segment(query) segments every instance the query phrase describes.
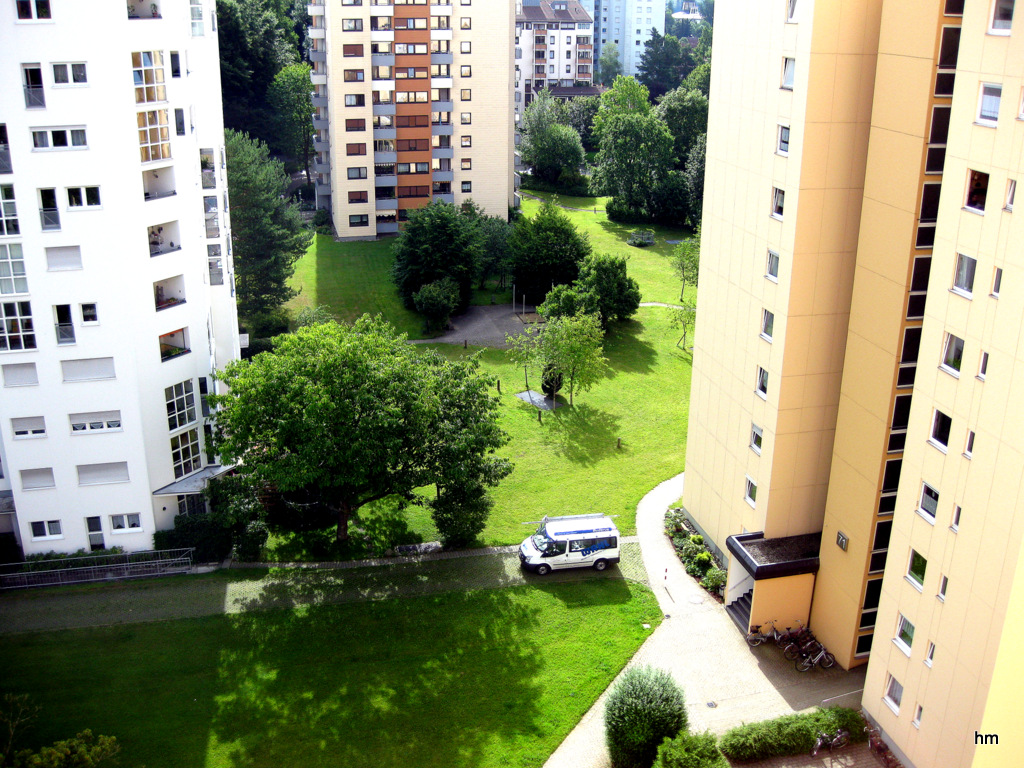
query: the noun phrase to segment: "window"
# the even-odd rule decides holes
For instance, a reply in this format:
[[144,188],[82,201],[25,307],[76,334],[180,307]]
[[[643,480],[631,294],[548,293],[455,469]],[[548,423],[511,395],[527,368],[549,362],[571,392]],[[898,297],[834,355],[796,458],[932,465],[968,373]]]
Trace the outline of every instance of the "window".
[[2,366],[3,386],[6,387],[29,386],[38,384],[38,376],[35,363],[19,363],[17,364],[6,364]]
[[176,51],[170,51],[170,62],[171,78],[180,78],[181,72],[180,54]]
[[344,101],[346,107],[360,107],[365,106],[365,94],[345,94]]
[[973,454],[973,448],[975,437],[975,432],[970,430],[969,430],[967,434],[966,442],[963,456],[964,455],[967,458],[971,458]]
[[20,234],[20,228],[16,210],[16,203],[12,185],[0,185],[0,236],[12,236]]
[[[175,108],[174,112],[176,136],[186,136],[184,109],[180,108]],[[212,188],[213,184],[203,188]]]
[[11,418],[12,431],[15,439],[21,439],[45,436],[46,432],[44,416],[32,417]]
[[223,262],[221,252],[221,246],[218,244],[210,244],[207,246],[208,252],[208,271],[211,286],[224,284],[224,277]]
[[69,418],[72,434],[83,434],[99,432],[122,431],[121,411],[105,411],[103,412],[90,412],[69,414]]
[[915,257],[907,305],[906,319],[923,318],[926,303],[928,282],[930,277],[931,257]]
[[69,208],[84,207],[97,207],[101,205],[100,198],[99,187],[77,187],[67,188],[68,204]]
[[789,148],[790,129],[789,126],[779,124],[778,130],[777,153],[787,156]]
[[365,155],[367,152],[365,143],[350,143],[346,145],[346,153],[348,156]]
[[146,162],[171,158],[171,151],[169,137],[168,110],[155,110],[146,112],[140,112],[137,116],[137,124],[141,162]]
[[460,113],[460,120],[461,124],[466,125],[471,124],[472,120],[472,115],[468,112]]
[[127,462],[107,462],[105,463],[86,464],[77,466],[78,480],[79,485],[91,485],[129,482],[129,475]]
[[360,214],[358,215],[349,215],[349,227],[365,227],[369,225],[368,214]]
[[62,538],[62,533],[61,522],[57,520],[41,522],[43,521],[31,522],[32,535],[33,539],[51,538]]
[[959,526],[962,513],[962,509],[960,505],[954,505],[953,512],[952,521],[950,526],[950,530],[954,532],[958,531]]
[[133,76],[135,88],[135,100],[137,104],[166,101],[166,92],[164,82],[163,55],[162,51],[145,51],[132,53]]
[[930,641],[927,647],[926,654],[924,661],[925,664],[930,667],[933,665],[935,650],[935,643]]
[[171,437],[170,441],[172,461],[175,478],[176,480],[200,468],[201,462],[197,429],[191,429],[179,435]]
[[940,601],[944,601],[946,596],[948,585],[948,576],[942,575],[940,579],[939,588],[937,595],[937,597]]
[[[20,475],[23,490],[30,490],[55,487],[53,470],[50,466],[45,468],[41,468],[21,470]],[[56,535],[59,535],[59,522],[58,525],[58,530]]]
[[343,44],[343,57],[359,57],[363,56],[363,44]]
[[470,101],[472,98],[472,93],[471,89],[461,89],[460,94],[460,99],[463,101]]
[[32,129],[33,150],[58,150],[87,147],[85,127],[75,128]]
[[365,75],[364,70],[358,69],[344,69],[343,81],[348,82],[363,82]]
[[898,714],[903,692],[903,687],[895,677],[889,675],[886,687],[886,692],[883,701],[892,709],[894,713]]
[[757,487],[756,483],[748,475],[745,479],[745,501],[752,507],[754,507],[756,503]]
[[36,342],[30,304],[28,301],[0,302],[0,351],[15,351],[31,349],[36,349]]
[[920,723],[923,712],[923,708],[920,704],[916,708],[914,717],[911,724],[918,729],[920,727]]
[[962,254],[958,253],[953,285],[953,290],[970,298],[972,293],[976,268],[976,259]]
[[776,218],[781,220],[783,218],[785,194],[784,191],[778,188],[773,188],[772,207],[772,211],[771,215]]
[[1014,9],[1014,0],[995,0],[991,27],[990,31],[1002,34],[1008,34],[1012,24],[1013,13]]
[[768,387],[768,372],[762,367],[757,367],[756,392],[764,398],[766,398]]
[[50,0],[17,0],[16,4],[18,17],[19,20],[48,20],[52,18],[50,4]]
[[190,0],[191,35],[194,37],[203,36],[204,32],[203,13],[202,0]]
[[769,279],[777,282],[778,276],[780,258],[778,253],[771,250],[769,250],[767,256],[766,272],[765,276]]
[[998,119],[999,108],[1001,99],[1001,84],[981,84],[977,123],[994,126]]
[[895,643],[909,656],[913,640],[914,630],[914,625],[901,614],[899,614]]
[[179,429],[196,420],[193,381],[189,379],[165,389],[165,401],[168,420],[168,427],[170,431]]
[[770,311],[765,309],[762,314],[761,333],[761,337],[771,342],[773,336],[774,318],[774,314]]
[[85,63],[61,63],[57,64],[53,64],[54,85],[65,85],[78,86],[87,84],[87,72]]
[[110,357],[98,358],[71,360],[61,360],[62,374],[62,381],[67,382],[74,382],[98,380],[115,378],[114,360]]
[[979,370],[977,378],[984,381],[986,375],[989,358],[989,354],[986,352],[982,352],[979,366]]
[[342,32],[363,31],[363,19],[342,19]]
[[196,493],[181,495],[177,495],[178,514],[185,515],[207,514],[207,508],[202,494]]
[[33,65],[22,65],[23,84],[25,91],[25,100],[26,108],[46,108],[42,74],[42,69],[36,64]]
[[472,77],[472,69],[471,65],[460,65],[460,75],[463,77]]
[[763,441],[763,429],[755,424],[751,424],[751,430],[750,447],[756,454],[760,455]]
[[348,191],[348,201],[350,204],[357,203],[364,203],[368,202],[368,191]]
[[995,268],[993,278],[992,290],[990,295],[994,298],[998,298],[1000,293],[1001,283],[1003,271],[1002,268]]
[[24,293],[28,292],[27,280],[22,247],[19,243],[0,244],[0,295],[7,295]]
[[939,498],[939,492],[926,483],[923,483],[919,504],[918,512],[931,523],[934,523],[936,515]]
[[951,418],[940,411],[936,410],[934,413],[933,423],[930,442],[945,451],[948,446],[949,437],[951,425]]
[[460,17],[460,29],[464,30],[468,30],[472,28],[471,17]]
[[793,58],[785,57],[783,61],[782,81],[781,88],[787,90],[792,90],[793,88],[795,72],[795,61]]
[[133,531],[142,531],[141,518],[139,514],[118,514],[110,516],[111,528],[111,533],[123,533]]
[[366,129],[366,123],[365,119],[345,119],[345,127],[346,131],[362,131]]
[[367,167],[349,167],[347,170],[347,179],[367,179]]
[[468,147],[472,147],[472,136],[466,135],[461,137],[461,147],[467,148]]
[[467,54],[471,53],[471,41],[460,41],[460,53]]
[[964,345],[964,340],[952,334],[946,334],[946,341],[944,350],[944,354],[941,366],[949,373],[953,373],[958,376],[961,368]]
[[906,578],[919,590],[923,589],[923,585],[927,564],[927,560],[914,550],[911,550]]
[[967,200],[964,208],[983,213],[987,196],[987,191],[989,178],[989,174],[971,170],[969,177]]
[[461,181],[461,191],[464,193],[470,193],[472,190],[472,181]]
[[461,170],[472,170],[472,158],[462,158],[460,161]]

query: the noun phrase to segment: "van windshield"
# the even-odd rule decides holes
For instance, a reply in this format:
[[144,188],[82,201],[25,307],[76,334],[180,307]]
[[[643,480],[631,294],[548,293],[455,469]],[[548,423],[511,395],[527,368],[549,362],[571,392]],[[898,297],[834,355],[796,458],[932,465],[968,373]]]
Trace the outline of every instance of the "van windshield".
[[559,542],[550,538],[544,533],[537,533],[531,537],[534,544],[540,553],[546,555],[561,554],[565,552],[566,546],[566,541]]

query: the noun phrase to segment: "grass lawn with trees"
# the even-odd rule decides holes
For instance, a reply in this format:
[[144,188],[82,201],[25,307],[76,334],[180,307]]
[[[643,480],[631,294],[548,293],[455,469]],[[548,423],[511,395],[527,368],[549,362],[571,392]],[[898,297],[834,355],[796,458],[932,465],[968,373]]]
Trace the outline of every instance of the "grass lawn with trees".
[[290,766],[426,766],[475,768],[541,765],[640,646],[662,617],[649,589],[623,580],[602,579],[351,604],[253,612],[233,615],[0,637],[0,652],[8,663],[0,692],[30,693],[42,711],[31,738],[38,743],[51,743],[87,728],[119,739],[122,765],[278,768]]

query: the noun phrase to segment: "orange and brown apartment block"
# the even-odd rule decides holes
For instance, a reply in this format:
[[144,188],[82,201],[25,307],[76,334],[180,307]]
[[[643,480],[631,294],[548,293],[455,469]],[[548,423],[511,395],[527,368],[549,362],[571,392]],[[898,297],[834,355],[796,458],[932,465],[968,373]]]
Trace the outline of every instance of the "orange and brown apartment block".
[[1020,707],[1012,681],[1024,680],[1020,629],[1024,628],[1024,450],[1020,436],[1024,431],[1024,223],[1013,202],[1024,164],[1024,13],[1012,0],[749,0],[717,4],[715,21],[698,308],[683,508],[728,565],[726,602],[741,631],[774,619],[782,626],[807,621],[844,668],[867,664],[862,704],[908,766],[943,768],[1020,764]]
[[512,58],[514,6],[489,0],[337,0],[309,5],[315,136],[317,207],[330,210],[338,237],[345,239],[366,239],[397,231],[410,212],[437,200],[458,204],[471,199],[491,215],[505,215],[513,200]]

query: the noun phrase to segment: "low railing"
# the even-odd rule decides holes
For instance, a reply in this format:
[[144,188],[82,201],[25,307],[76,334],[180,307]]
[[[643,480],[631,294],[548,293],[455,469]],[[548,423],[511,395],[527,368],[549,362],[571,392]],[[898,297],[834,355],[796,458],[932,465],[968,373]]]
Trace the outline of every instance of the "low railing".
[[202,189],[212,189],[216,187],[216,180],[215,171],[211,169],[204,169],[201,171],[202,185]]
[[161,353],[161,363],[181,355],[186,354],[191,352],[190,348],[186,347],[181,347],[163,342],[160,343]]
[[61,229],[60,217],[59,210],[55,208],[44,208],[40,209],[41,223],[41,228],[45,231],[55,231]]
[[42,108],[46,107],[44,90],[42,86],[28,86],[24,86],[25,102],[27,108]]
[[101,555],[14,563],[0,566],[0,589],[13,589],[74,584],[185,573],[191,571],[193,548]]
[[76,340],[74,325],[71,323],[55,323],[56,336],[58,345],[74,344]]
[[144,199],[148,201],[165,198],[176,195],[176,190],[169,190],[167,191],[144,192]]
[[0,173],[8,174],[13,172],[13,168],[9,146],[7,145],[0,145]]

